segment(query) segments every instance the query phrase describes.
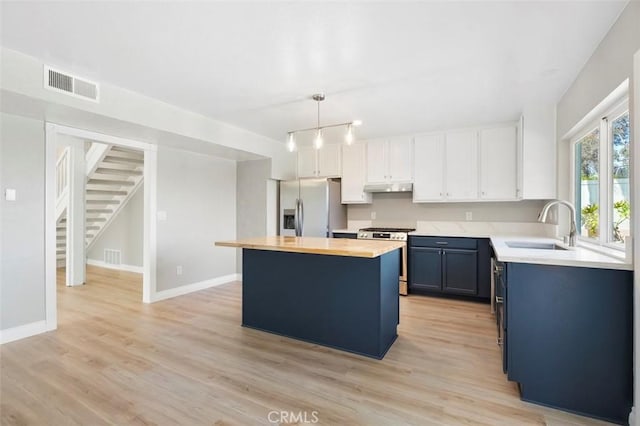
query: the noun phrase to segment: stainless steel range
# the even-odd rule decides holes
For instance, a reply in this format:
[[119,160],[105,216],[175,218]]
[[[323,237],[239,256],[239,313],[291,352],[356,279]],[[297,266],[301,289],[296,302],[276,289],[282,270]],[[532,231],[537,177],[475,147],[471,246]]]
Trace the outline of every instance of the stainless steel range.
[[383,228],[371,227],[369,228],[364,228],[359,230],[357,236],[358,239],[382,240],[392,240],[405,242],[404,246],[401,249],[401,258],[399,276],[399,295],[407,295],[407,247],[406,242],[408,239],[408,233],[414,231],[414,228]]

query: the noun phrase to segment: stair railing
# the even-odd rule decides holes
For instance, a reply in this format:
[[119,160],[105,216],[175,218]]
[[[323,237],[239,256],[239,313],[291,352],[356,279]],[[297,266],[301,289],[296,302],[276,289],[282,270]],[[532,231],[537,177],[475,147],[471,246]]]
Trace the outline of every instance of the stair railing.
[[70,164],[70,147],[66,147],[58,159],[56,165],[56,220],[60,219],[66,208],[68,196],[69,188]]

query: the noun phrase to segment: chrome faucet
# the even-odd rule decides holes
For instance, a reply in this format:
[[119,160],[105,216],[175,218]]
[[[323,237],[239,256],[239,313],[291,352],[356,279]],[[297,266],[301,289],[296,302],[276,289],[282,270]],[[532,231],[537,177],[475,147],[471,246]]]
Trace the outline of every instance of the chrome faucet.
[[549,210],[552,206],[561,204],[566,206],[570,210],[571,214],[571,221],[569,239],[569,247],[576,247],[576,236],[577,232],[576,227],[576,211],[574,205],[567,201],[561,200],[552,200],[545,205],[540,213],[538,217],[538,221],[542,222],[546,222],[547,215]]

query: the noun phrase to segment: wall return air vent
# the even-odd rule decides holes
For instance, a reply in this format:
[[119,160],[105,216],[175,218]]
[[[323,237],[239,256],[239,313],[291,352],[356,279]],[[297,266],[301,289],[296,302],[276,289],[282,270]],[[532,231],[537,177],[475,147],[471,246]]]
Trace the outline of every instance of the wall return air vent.
[[98,102],[99,100],[99,88],[98,84],[82,78],[77,77],[61,71],[57,70],[45,65],[44,68],[44,87],[48,89],[83,99]]

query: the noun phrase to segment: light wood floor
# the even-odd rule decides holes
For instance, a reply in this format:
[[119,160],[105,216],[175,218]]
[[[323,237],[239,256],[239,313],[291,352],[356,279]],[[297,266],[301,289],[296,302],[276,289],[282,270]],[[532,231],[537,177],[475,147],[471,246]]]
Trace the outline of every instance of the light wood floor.
[[269,411],[307,412],[310,421],[315,410],[321,424],[416,425],[436,425],[605,424],[592,420],[519,401],[515,385],[502,374],[499,350],[495,342],[495,323],[487,305],[414,296],[402,299],[399,338],[382,362],[241,327],[241,283],[234,283],[149,305],[141,304],[141,277],[135,274],[88,267],[88,285],[72,288],[58,286],[59,330],[1,346],[1,424],[64,425],[140,424],[187,425],[268,424]]

